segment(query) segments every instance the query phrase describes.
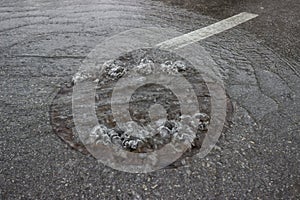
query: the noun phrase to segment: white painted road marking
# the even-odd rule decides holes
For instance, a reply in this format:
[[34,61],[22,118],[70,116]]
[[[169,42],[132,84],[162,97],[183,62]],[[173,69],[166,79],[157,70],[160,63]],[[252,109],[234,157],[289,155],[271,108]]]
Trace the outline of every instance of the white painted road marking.
[[156,45],[156,47],[160,48],[161,49],[172,50],[170,49],[175,50],[207,38],[216,34],[223,32],[241,24],[250,20],[257,17],[259,15],[245,12],[236,15],[218,22],[214,24],[208,26],[197,30],[169,40],[163,42]]

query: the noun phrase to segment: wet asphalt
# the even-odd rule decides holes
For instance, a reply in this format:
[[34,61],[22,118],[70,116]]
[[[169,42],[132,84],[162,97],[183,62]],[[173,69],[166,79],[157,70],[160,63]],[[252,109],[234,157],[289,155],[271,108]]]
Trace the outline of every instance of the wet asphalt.
[[[245,1],[232,1],[224,6],[208,6],[192,8],[190,3],[175,7],[158,1],[142,0],[116,0],[30,1],[2,0],[0,10],[0,119],[1,123],[0,138],[0,199],[296,199],[300,197],[299,147],[300,141],[300,94],[299,38],[297,34],[299,15],[295,10],[299,4],[295,1],[262,1],[258,3]],[[203,159],[195,157],[188,159],[185,166],[172,169],[165,169],[146,174],[130,174],[113,170],[99,163],[91,156],[87,156],[71,148],[59,139],[53,132],[48,110],[61,85],[69,83],[85,56],[103,39],[129,29],[147,26],[170,27],[185,33],[200,28],[237,13],[241,10],[261,14],[261,16],[240,26],[199,42],[211,55],[220,68],[225,85],[234,107],[231,127],[223,133],[213,151]]]
[[211,1],[201,0],[161,0],[171,5],[176,5],[192,11],[218,19],[223,19],[244,11],[260,14],[259,16],[255,21],[247,23],[243,28],[248,31],[255,34],[256,37],[263,40],[263,44],[269,47],[274,51],[286,57],[299,61],[299,41],[299,24],[300,16],[299,18],[300,3],[296,0],[271,0],[215,0]]

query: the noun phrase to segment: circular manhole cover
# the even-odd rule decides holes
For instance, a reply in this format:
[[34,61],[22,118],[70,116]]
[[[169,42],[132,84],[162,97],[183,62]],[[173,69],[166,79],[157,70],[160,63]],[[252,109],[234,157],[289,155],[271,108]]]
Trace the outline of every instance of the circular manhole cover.
[[[198,153],[209,127],[211,111],[211,95],[201,73],[187,60],[171,52],[157,49],[146,48],[129,52],[120,56],[116,59],[108,61],[103,65],[103,73],[96,79],[97,83],[95,98],[95,109],[97,118],[100,125],[94,129],[92,143],[96,143],[105,141],[108,145],[114,145],[126,151],[137,153],[145,153],[152,152],[161,148],[175,138],[180,136],[178,133],[180,129],[188,130],[181,122],[183,115],[180,108],[181,106],[178,98],[174,92],[163,85],[151,83],[142,85],[136,88],[130,98],[128,107],[131,121],[123,121],[127,126],[123,126],[117,123],[112,108],[112,104],[121,104],[125,102],[112,102],[114,90],[118,81],[127,76],[130,70],[141,75],[153,74],[154,72],[158,74],[165,73],[171,75],[174,73],[179,73],[187,80],[192,87],[196,96],[200,112],[196,115],[197,121],[197,129],[190,147],[181,157],[192,156]],[[54,133],[58,136],[71,147],[85,154],[90,154],[86,147],[82,142],[75,128],[72,110],[72,96],[74,83],[71,81],[62,86],[53,100],[50,110],[50,115]],[[233,112],[233,106],[227,96],[227,109],[226,122],[223,131],[229,126],[231,117]],[[125,86],[130,84],[126,82],[139,81],[127,78],[123,84]],[[176,83],[180,89],[181,82]],[[139,127],[143,127],[142,131]],[[187,133],[191,135],[194,133]]]

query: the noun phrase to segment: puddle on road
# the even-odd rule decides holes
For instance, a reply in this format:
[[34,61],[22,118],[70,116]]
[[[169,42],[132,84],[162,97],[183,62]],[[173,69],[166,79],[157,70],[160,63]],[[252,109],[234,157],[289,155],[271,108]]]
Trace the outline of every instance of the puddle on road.
[[[141,49],[125,54],[114,60],[106,62],[103,66],[104,72],[97,79],[99,80],[96,88],[95,103],[95,109],[99,124],[90,134],[91,137],[89,142],[94,143],[101,142],[110,145],[116,145],[128,151],[139,153],[151,152],[161,148],[172,140],[184,137],[190,137],[191,149],[182,156],[182,157],[195,155],[200,149],[209,125],[211,108],[210,95],[209,91],[200,73],[188,62],[182,58],[168,52],[160,50],[146,49]],[[180,103],[176,95],[168,88],[158,84],[146,84],[138,88],[131,96],[129,104],[129,111],[132,122],[128,121],[125,126],[130,128],[120,128],[117,124],[114,118],[111,106],[112,96],[117,82],[131,71],[144,76],[151,74],[156,70],[161,70],[157,73],[164,73],[172,75],[172,73],[178,73],[184,77],[193,88],[195,94],[198,102],[200,112],[195,116],[182,116]],[[70,82],[63,85],[53,100],[50,110],[51,121],[54,133],[70,146],[84,154],[90,154],[80,140],[73,121],[72,108],[72,95],[74,82]],[[183,123],[183,117],[196,117],[198,121],[196,125],[196,133],[189,131],[192,127]],[[230,121],[233,111],[232,105],[228,97],[227,110],[227,119],[224,127],[229,127]],[[185,135],[180,135],[178,130],[185,130]],[[123,90],[126,94],[126,83]],[[119,104],[126,104],[120,100]],[[157,127],[153,128],[153,122]]]

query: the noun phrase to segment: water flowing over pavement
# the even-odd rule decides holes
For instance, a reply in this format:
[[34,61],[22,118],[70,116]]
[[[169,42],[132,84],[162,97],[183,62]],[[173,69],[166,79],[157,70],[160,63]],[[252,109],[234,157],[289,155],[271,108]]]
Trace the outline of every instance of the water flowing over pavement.
[[[172,28],[186,33],[216,22],[217,20],[176,7],[167,6],[161,2],[146,0],[105,0],[41,1],[37,0],[17,1],[2,0],[0,10],[0,99],[1,127],[0,142],[1,146],[0,193],[2,199],[80,199],[84,198],[91,199],[224,199],[264,198],[271,199],[296,199],[300,194],[299,152],[300,136],[300,104],[299,63],[281,57],[265,46],[255,36],[243,30],[246,24],[199,42],[210,54],[219,67],[229,96],[234,107],[231,126],[222,135],[213,151],[206,158],[189,157],[182,167],[161,170],[146,174],[131,174],[114,170],[97,163],[95,159],[72,149],[58,138],[53,132],[49,114],[49,109],[57,93],[62,86],[70,83],[86,55],[104,39],[129,29],[143,27],[151,27]],[[65,101],[66,116],[71,102],[67,97]]]
[[271,48],[275,51],[287,57],[291,57],[299,62],[299,56],[300,52],[299,43],[299,15],[300,5],[297,0],[255,0],[214,0],[210,1],[202,0],[161,0],[164,2],[174,5],[180,6],[190,10],[192,10],[201,14],[210,16],[217,19],[223,19],[244,11],[258,14],[259,16],[256,20],[247,24],[248,25],[243,27],[248,31],[255,34],[257,38],[263,39],[263,43]]

